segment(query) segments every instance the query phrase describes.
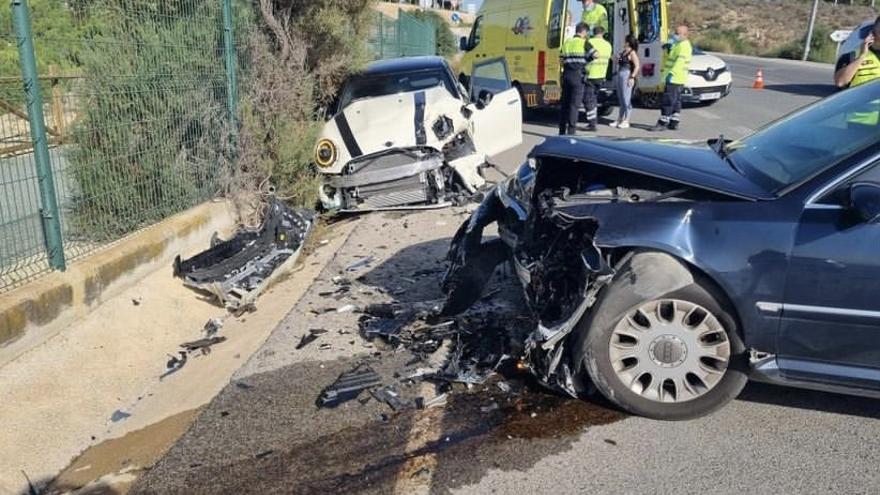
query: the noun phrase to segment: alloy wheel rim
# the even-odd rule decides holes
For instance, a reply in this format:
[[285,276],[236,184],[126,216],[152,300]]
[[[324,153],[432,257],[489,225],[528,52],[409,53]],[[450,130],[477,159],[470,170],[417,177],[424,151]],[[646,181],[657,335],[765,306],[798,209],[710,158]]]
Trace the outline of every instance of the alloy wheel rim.
[[686,301],[674,299],[661,299],[648,302],[628,312],[617,324],[613,330],[609,346],[609,355],[612,367],[618,379],[635,394],[652,401],[664,403],[682,403],[701,397],[716,387],[727,372],[731,351],[731,345],[724,328],[714,314],[699,305]]

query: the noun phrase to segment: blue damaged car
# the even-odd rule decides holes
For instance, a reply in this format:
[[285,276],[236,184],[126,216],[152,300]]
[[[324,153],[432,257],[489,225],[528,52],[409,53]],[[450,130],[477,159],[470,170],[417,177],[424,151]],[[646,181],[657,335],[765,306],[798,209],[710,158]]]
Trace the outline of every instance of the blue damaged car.
[[[703,142],[553,137],[536,147],[514,177],[496,187],[455,235],[449,254],[450,265],[444,280],[447,314],[460,313],[476,301],[497,264],[511,261],[537,323],[526,344],[524,360],[543,383],[577,396],[595,389],[626,411],[658,419],[687,419],[710,413],[736,397],[749,379],[880,398],[880,81],[844,91],[784,117],[743,140],[711,139]],[[497,222],[499,236],[483,240],[483,228]]]

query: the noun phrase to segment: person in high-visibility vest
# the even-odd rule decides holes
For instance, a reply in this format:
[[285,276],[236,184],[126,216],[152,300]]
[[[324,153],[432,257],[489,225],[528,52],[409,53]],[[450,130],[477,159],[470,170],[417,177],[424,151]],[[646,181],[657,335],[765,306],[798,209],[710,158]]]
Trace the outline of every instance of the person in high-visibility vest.
[[667,129],[674,130],[678,128],[681,116],[681,96],[682,90],[687,81],[693,50],[689,37],[688,27],[684,25],[677,26],[674,34],[669,41],[669,50],[666,56],[661,76],[664,88],[661,104],[661,115],[656,125],[649,130],[656,131]]
[[[875,21],[872,31],[863,41],[859,50],[844,55],[838,62],[835,74],[835,83],[839,88],[856,87],[880,79],[880,46],[877,46],[877,41],[880,37],[880,16]],[[848,116],[848,120],[851,124],[876,125],[880,122],[880,102],[871,102],[868,104],[874,108],[866,108],[865,112],[852,113]]]
[[596,131],[598,119],[598,97],[600,90],[606,79],[613,49],[611,44],[603,38],[605,31],[601,26],[594,26],[593,35],[587,42],[587,50],[586,57],[588,61],[585,83],[584,102],[586,113],[586,119],[588,123],[586,131]]
[[605,7],[595,2],[595,0],[583,0],[583,7],[582,22],[588,26],[591,35],[595,35],[594,28],[601,27],[604,33],[608,31],[608,14]]
[[585,42],[589,31],[587,25],[580,22],[575,29],[575,35],[564,42],[560,50],[560,63],[563,68],[562,81],[562,92],[559,125],[559,135],[575,135],[580,106],[583,95],[585,71],[587,63]]

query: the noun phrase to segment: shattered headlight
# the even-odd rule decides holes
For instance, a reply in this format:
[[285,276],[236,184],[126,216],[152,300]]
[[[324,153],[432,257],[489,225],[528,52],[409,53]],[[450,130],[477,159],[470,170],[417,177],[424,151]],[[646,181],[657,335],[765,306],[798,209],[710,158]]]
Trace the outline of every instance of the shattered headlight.
[[432,129],[438,139],[442,141],[451,135],[454,131],[453,122],[449,117],[444,115],[438,118],[433,125]]
[[322,139],[316,146],[315,158],[317,165],[323,168],[332,166],[337,161],[337,150],[333,142],[327,139]]

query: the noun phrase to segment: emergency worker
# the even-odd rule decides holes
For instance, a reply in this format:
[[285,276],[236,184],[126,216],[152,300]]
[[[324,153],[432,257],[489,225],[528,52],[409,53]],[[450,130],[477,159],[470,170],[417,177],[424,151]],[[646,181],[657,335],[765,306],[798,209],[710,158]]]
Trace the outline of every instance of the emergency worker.
[[591,35],[595,35],[594,28],[601,27],[604,33],[608,31],[608,14],[605,7],[595,2],[595,0],[583,0],[583,7],[582,22],[588,26]]
[[678,128],[681,116],[681,98],[682,90],[687,81],[693,50],[689,37],[688,28],[684,24],[675,28],[675,34],[669,39],[669,50],[666,57],[661,75],[661,79],[664,85],[664,90],[661,103],[661,114],[657,123],[649,130],[656,131],[667,129],[674,130]]
[[596,131],[598,116],[598,97],[600,90],[606,79],[613,50],[612,45],[603,38],[605,31],[601,26],[594,26],[593,35],[588,41],[586,45],[587,50],[586,57],[588,61],[585,84],[584,101],[588,131]]
[[562,94],[559,125],[559,135],[575,135],[581,101],[583,96],[585,71],[587,62],[585,45],[588,34],[588,26],[580,22],[575,28],[575,35],[564,42],[560,51],[560,62],[563,68],[562,81]]
[[[880,79],[880,46],[875,45],[880,36],[880,16],[875,21],[872,32],[865,38],[859,50],[844,55],[838,63],[835,75],[835,83],[839,88],[856,87]],[[849,124],[874,125],[880,124],[880,101],[869,102],[865,112],[852,113],[848,117]]]

